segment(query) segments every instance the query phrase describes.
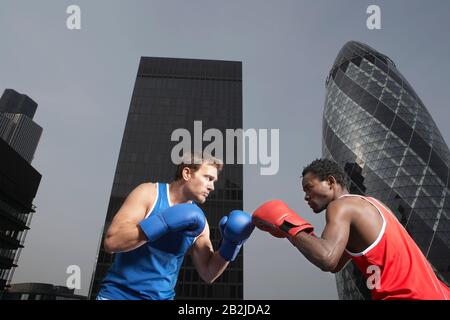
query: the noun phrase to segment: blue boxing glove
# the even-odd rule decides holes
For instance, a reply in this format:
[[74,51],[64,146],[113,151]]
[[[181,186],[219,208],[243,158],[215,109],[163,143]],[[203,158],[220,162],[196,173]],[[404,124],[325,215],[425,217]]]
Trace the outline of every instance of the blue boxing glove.
[[187,236],[195,237],[201,234],[206,224],[206,219],[202,210],[196,204],[179,204],[168,208],[159,214],[152,214],[147,218],[141,221],[139,225],[150,243],[157,240],[161,237],[169,232],[182,232]]
[[243,243],[248,239],[254,228],[251,215],[243,211],[238,210],[234,210],[228,216],[224,216],[220,221],[219,225],[222,236],[222,240],[219,251],[220,255],[227,261],[232,261],[236,258]]

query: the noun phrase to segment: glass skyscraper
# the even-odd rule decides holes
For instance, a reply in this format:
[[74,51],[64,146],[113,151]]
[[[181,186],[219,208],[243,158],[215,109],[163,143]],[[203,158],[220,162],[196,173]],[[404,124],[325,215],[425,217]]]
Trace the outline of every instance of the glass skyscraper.
[[[339,53],[326,80],[326,98],[323,119],[322,151],[324,157],[330,158],[338,162],[346,172],[350,183],[350,192],[370,195],[386,203],[415,241],[430,262],[439,278],[448,284],[450,280],[450,201],[449,174],[450,152],[435,123],[426,108],[409,83],[400,73],[391,59],[363,43],[352,41],[345,44]],[[351,262],[336,276],[339,298],[344,299],[358,299],[371,298],[365,280]]]
[[0,137],[0,300],[2,291],[10,285],[16,267],[17,267],[21,251],[24,246],[26,236],[30,226],[33,214],[36,208],[33,204],[41,179],[41,174],[37,171],[9,145]]
[[31,164],[42,133],[42,128],[32,120],[37,108],[38,104],[25,94],[21,94],[12,89],[6,89],[0,99],[0,138],[4,140],[27,161]]
[[[143,57],[140,62],[122,142],[102,237],[128,194],[139,184],[145,182],[169,182],[173,180],[176,166],[171,162],[171,150],[179,141],[171,141],[171,134],[175,129],[184,128],[190,132],[193,148],[195,139],[202,141],[202,133],[211,128],[217,129],[225,136],[226,129],[242,129],[242,62],[184,59]],[[238,257],[212,285],[205,284],[200,278],[189,255],[185,259],[176,288],[176,299],[243,299],[243,261],[241,252]],[[214,191],[210,195],[205,204],[201,205],[207,217],[210,228],[213,245],[216,250],[221,238],[218,226],[220,218],[236,208],[242,210],[242,164],[226,164],[220,175]],[[95,298],[101,282],[113,260],[113,256],[104,252],[102,243],[99,248],[95,271],[89,297]],[[202,132],[193,132],[195,127],[194,121],[201,121]],[[211,142],[203,142],[203,148]],[[223,159],[227,158],[225,149]]]
[[43,129],[32,120],[37,108],[37,103],[27,96],[12,89],[6,89],[0,99],[0,300],[2,291],[9,287],[23,247],[27,233],[30,228],[31,220],[36,208],[33,204],[41,179],[41,175],[31,164],[36,149]]

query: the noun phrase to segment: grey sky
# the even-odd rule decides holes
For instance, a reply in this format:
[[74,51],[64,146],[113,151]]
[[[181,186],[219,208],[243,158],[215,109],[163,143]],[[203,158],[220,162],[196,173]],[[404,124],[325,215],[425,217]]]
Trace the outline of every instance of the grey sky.
[[[122,136],[140,56],[149,56],[234,60],[243,61],[243,103],[245,128],[280,128],[280,170],[276,176],[259,176],[259,166],[246,165],[244,172],[244,209],[252,211],[261,203],[272,198],[281,198],[316,226],[320,234],[324,224],[323,214],[315,216],[303,202],[299,177],[302,167],[321,154],[321,120],[325,94],[324,81],[339,50],[347,40],[358,40],[366,43],[390,57],[415,89],[432,115],[446,142],[450,141],[449,119],[450,83],[450,53],[448,16],[450,5],[449,1],[243,1],[41,1],[37,2],[3,0],[0,5],[0,90],[12,88],[28,95],[39,104],[34,120],[44,129],[33,165],[43,176],[35,202],[37,206],[13,282],[44,282],[65,285],[67,265],[80,265],[82,274],[82,287],[78,294],[87,294],[102,225],[105,217]],[[337,299],[334,276],[322,272],[310,263],[286,240],[275,239],[257,230],[247,243],[245,251],[244,292],[245,299]],[[66,7],[72,4],[81,6],[82,30],[74,31],[66,29]],[[366,9],[369,4],[381,5],[382,30],[367,30],[366,25]]]

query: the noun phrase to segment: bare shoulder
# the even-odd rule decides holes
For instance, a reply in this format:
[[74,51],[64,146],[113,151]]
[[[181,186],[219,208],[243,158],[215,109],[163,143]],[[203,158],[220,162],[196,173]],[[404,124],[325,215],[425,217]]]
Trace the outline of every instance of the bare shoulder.
[[129,195],[126,202],[140,204],[144,206],[147,209],[151,207],[156,198],[157,192],[157,184],[155,183],[150,182],[146,183],[142,183],[135,187]]
[[114,217],[113,224],[114,222],[119,223],[126,221],[138,222],[144,219],[149,209],[153,203],[156,197],[156,185],[152,183],[142,183],[134,188],[128,195],[120,208]]
[[147,195],[152,194],[156,194],[157,183],[149,182],[145,183],[142,183],[135,188],[138,189],[139,187],[140,192],[147,194]]
[[358,199],[357,197],[342,197],[344,198],[337,199],[329,203],[329,204],[326,211],[326,215],[327,219],[336,219],[348,217],[350,216],[353,208],[354,208],[355,204],[355,200],[359,200]]
[[140,198],[142,197],[145,198],[152,198],[156,196],[156,192],[157,184],[152,182],[147,182],[149,183],[142,183],[135,187],[135,189],[130,193]]
[[352,216],[356,214],[368,212],[366,211],[374,207],[370,203],[359,196],[346,196],[348,197],[343,197],[333,201],[330,203],[327,209],[327,214],[336,215],[341,215],[346,214]]
[[152,182],[148,182],[146,183],[142,183],[142,184],[138,186],[141,187],[141,196],[146,199],[146,203],[151,207],[156,199],[158,191],[157,190],[158,187],[157,183]]

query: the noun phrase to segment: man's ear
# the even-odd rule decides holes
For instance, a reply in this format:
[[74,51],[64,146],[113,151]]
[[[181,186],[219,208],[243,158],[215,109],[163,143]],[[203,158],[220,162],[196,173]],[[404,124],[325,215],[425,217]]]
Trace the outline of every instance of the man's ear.
[[182,178],[186,181],[188,181],[191,177],[191,173],[192,175],[191,169],[188,167],[184,167],[182,171]]
[[327,178],[327,182],[330,187],[331,188],[334,184],[335,186],[337,182],[334,176],[328,176]]

